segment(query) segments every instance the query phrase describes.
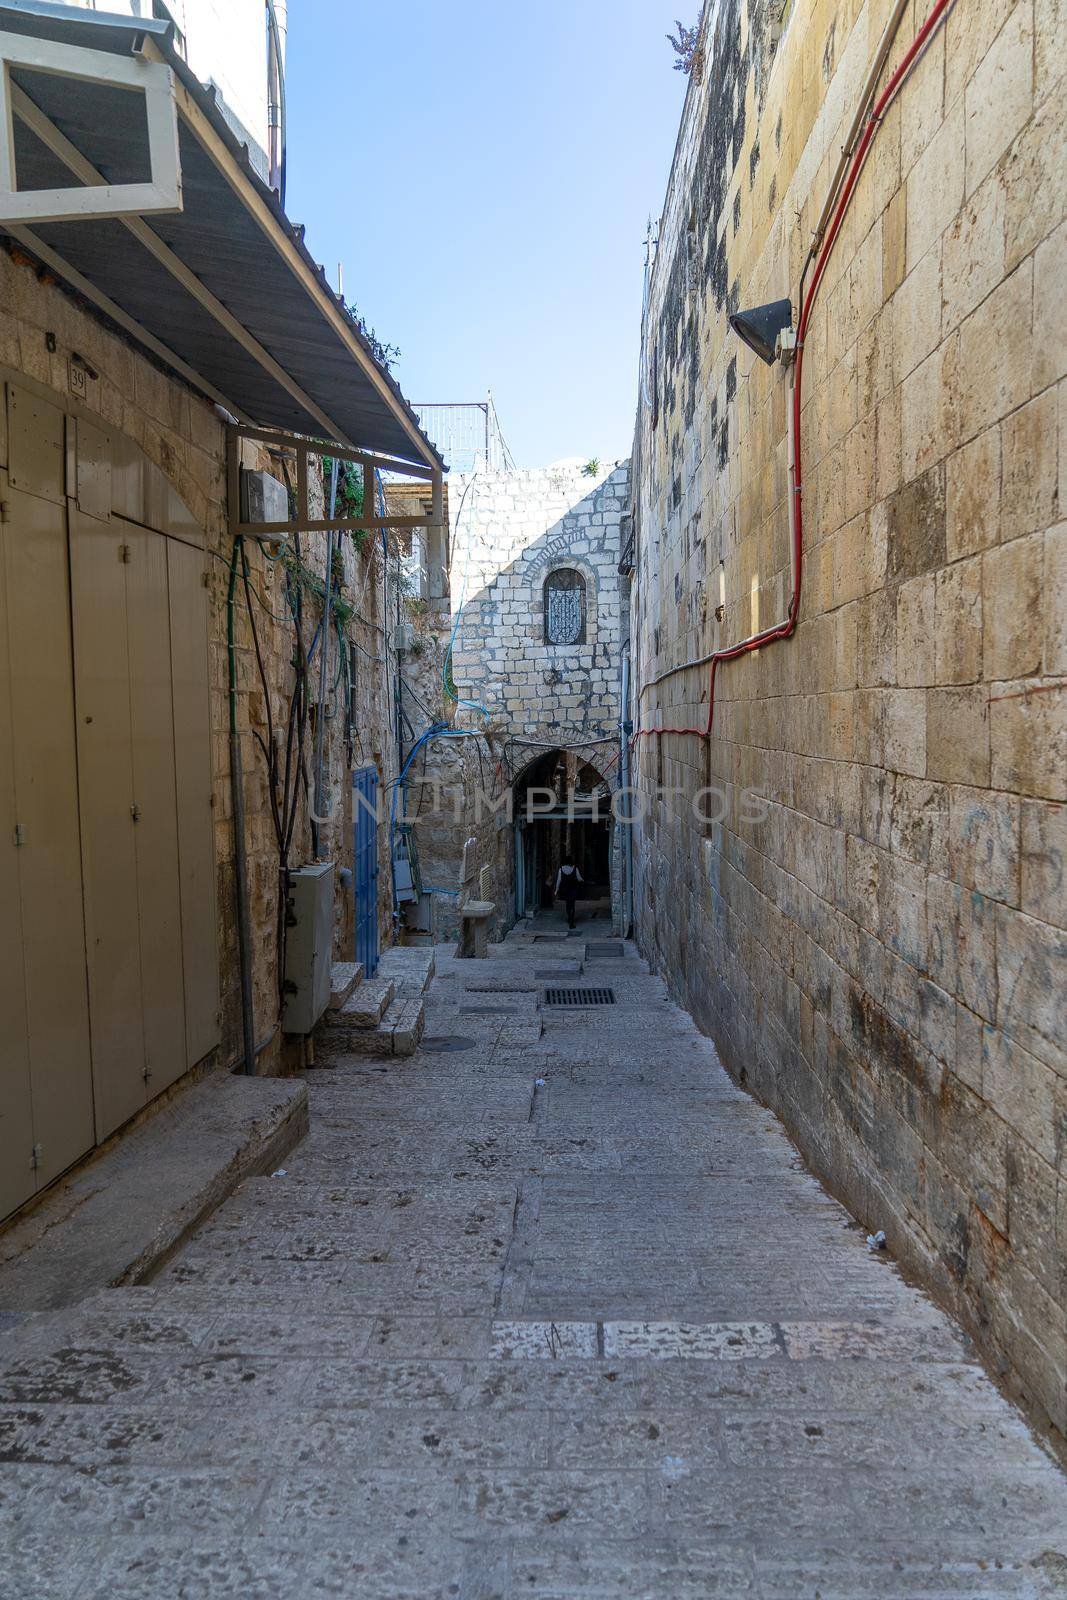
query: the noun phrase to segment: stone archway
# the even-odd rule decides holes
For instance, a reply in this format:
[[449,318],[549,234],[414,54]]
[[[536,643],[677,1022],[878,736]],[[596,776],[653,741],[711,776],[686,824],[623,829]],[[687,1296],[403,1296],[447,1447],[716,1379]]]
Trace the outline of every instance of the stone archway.
[[515,919],[547,913],[553,905],[556,876],[565,854],[573,857],[589,893],[583,897],[585,919],[592,921],[599,918],[617,928],[621,913],[622,873],[612,801],[617,782],[618,759],[610,744],[604,743],[575,748],[547,746],[534,752],[512,776],[511,838]]

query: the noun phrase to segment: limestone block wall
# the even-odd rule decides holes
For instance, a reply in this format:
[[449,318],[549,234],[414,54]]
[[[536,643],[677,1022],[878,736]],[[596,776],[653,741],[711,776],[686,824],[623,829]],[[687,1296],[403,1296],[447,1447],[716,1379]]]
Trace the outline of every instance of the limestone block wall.
[[[619,523],[628,502],[628,465],[624,461],[587,478],[578,463],[463,478],[450,482],[452,606],[459,623],[452,655],[452,674],[460,699],[479,703],[513,735],[565,743],[617,731],[621,622],[619,596]],[[545,644],[543,594],[545,579],[558,568],[578,569],[586,583],[586,643],[569,646]]]
[[[730,1069],[781,1114],[816,1170],[966,1322],[1009,1383],[1057,1430],[1067,1430],[1067,1015],[1066,613],[1067,254],[1063,10],[1054,0],[963,0],[950,10],[880,125],[814,307],[803,358],[804,576],[796,634],[720,668],[711,741],[683,734],[640,740],[638,765],[648,819],[640,830],[637,887],[640,946],[718,1044]],[[633,640],[641,719],[685,726],[707,722],[708,671],[689,670],[648,688],[655,676],[784,617],[788,600],[786,371],[761,364],[728,329],[726,312],[797,294],[801,268],[867,71],[891,8],[886,0],[794,0],[776,43],[778,7],[759,0],[709,0],[667,193],[646,318],[635,466],[637,540]],[[900,60],[929,7],[906,10],[882,81]],[[691,803],[705,784],[722,793],[703,823]],[[757,785],[767,796],[762,821],[742,791]]]
[[[416,753],[405,782],[405,810],[399,814],[413,825],[422,882],[433,897],[433,934],[440,943],[458,939],[462,865],[466,841],[476,840],[469,853],[473,872],[489,866],[492,874],[491,892],[500,906],[498,932],[510,924],[511,845],[504,812],[492,803],[501,796],[507,784],[505,739],[502,731],[481,721],[478,728],[466,728],[465,737],[435,736]],[[399,664],[405,708],[412,727],[405,728],[407,753],[417,739],[435,725],[460,732],[455,703],[445,691],[445,666],[452,629],[449,602],[445,599],[414,606],[414,647],[403,655]],[[392,508],[396,492],[393,485],[388,492]]]
[[[141,353],[18,251],[0,250],[0,362],[54,389],[60,406],[69,393],[68,359],[77,350],[94,372],[82,401],[112,430],[126,433],[165,474],[205,535],[204,562],[210,596],[212,757],[222,1028],[218,1062],[230,1062],[242,1048],[229,751],[227,632],[227,591],[231,542],[226,529],[223,425],[212,406]],[[278,1016],[277,938],[278,858],[264,762],[257,741],[285,728],[293,682],[293,633],[284,593],[282,561],[272,562],[252,540],[248,543],[252,599],[239,586],[235,616],[238,727],[243,736],[257,1039],[268,1038]],[[385,626],[380,543],[369,538],[358,551],[344,539],[345,594],[356,606],[349,632],[355,665],[355,712],[351,747],[334,682],[339,664],[336,634],[331,645],[325,747],[332,820],[323,827],[322,846],[343,867],[352,865],[350,766],[374,762],[385,780],[395,775],[392,662]],[[392,930],[387,828],[379,829],[379,923],[386,943]],[[351,957],[352,892],[341,888],[337,900],[336,953]],[[302,562],[321,580],[326,564],[325,535],[311,534],[301,538]],[[294,866],[311,859],[311,836],[306,804],[301,803],[290,858]],[[270,1070],[282,1061],[282,1040],[276,1037],[260,1059],[261,1070]],[[268,687],[264,695],[249,618],[255,616]],[[305,634],[310,641],[319,604],[310,596]],[[313,746],[310,729],[305,747],[310,770]],[[312,687],[317,691],[317,669],[312,662]]]
[[[616,463],[588,477],[577,460],[545,468],[451,478],[448,484],[450,597],[436,609],[426,635],[433,662],[421,692],[428,705],[477,739],[434,741],[419,771],[436,796],[437,815],[421,814],[416,832],[426,881],[439,885],[435,919],[440,939],[455,937],[463,843],[476,840],[470,854],[491,870],[499,936],[515,919],[514,833],[503,810],[494,813],[491,802],[552,746],[565,746],[617,783],[620,655],[625,618],[619,578],[620,521],[629,503],[629,463]],[[545,643],[544,584],[560,567],[580,571],[586,587],[586,642],[564,646]],[[446,657],[456,698],[443,694]],[[621,857],[613,875],[621,882]]]

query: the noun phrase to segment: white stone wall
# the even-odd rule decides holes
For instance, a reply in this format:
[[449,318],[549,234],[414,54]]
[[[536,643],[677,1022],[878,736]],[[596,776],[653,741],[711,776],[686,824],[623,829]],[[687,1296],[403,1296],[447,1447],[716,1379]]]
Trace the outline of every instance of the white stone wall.
[[[264,0],[167,0],[169,12],[183,35],[185,55],[191,69],[203,83],[214,83],[222,96],[224,112],[238,136],[250,139],[250,157],[265,176],[268,138],[267,95],[267,26]],[[115,14],[151,18],[151,0],[109,0],[98,8],[93,0],[68,0],[87,9],[104,9]],[[277,6],[284,47],[285,5]]]
[[[620,522],[629,497],[629,466],[623,461],[587,478],[578,463],[450,480],[451,586],[453,617],[460,617],[452,657],[453,679],[461,701],[462,718],[476,724],[486,711],[513,736],[565,743],[601,737],[617,730],[621,629],[619,576]],[[578,569],[586,583],[586,643],[555,647],[544,642],[543,588],[549,573],[561,567]]]

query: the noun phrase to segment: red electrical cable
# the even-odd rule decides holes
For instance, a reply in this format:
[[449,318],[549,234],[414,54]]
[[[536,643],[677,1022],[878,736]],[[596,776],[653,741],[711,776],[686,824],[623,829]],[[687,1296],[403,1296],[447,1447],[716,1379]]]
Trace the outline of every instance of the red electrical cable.
[[803,559],[803,506],[800,438],[800,426],[804,340],[813,303],[866,155],[885,111],[932,32],[954,0],[937,0],[868,116],[847,173],[833,216],[823,239],[812,280],[803,301],[797,325],[795,366],[792,396],[794,461],[793,480],[789,492],[794,496],[795,510],[793,530],[795,583],[786,620],[735,645],[715,651],[710,657],[708,718],[705,727],[641,727],[634,731],[633,739],[666,734],[684,734],[710,738],[714,716],[716,671],[720,661],[729,661],[776,640],[790,636],[795,630],[799,609]]

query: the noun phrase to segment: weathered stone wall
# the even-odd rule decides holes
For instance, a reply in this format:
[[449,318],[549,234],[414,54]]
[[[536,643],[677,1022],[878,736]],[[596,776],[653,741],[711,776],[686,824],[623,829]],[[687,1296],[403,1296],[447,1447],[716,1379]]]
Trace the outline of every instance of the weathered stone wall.
[[[578,464],[463,477],[450,483],[451,581],[453,615],[460,615],[451,662],[459,699],[483,706],[490,716],[505,721],[511,734],[560,743],[599,737],[617,731],[620,634],[619,575],[619,523],[628,499],[628,466],[625,462],[587,478]],[[559,568],[577,568],[586,582],[586,643],[567,646],[545,643],[543,596],[545,579]]]
[[[1067,1096],[1064,857],[1067,528],[1063,515],[1067,260],[1063,10],[1052,0],[962,0],[948,14],[879,127],[815,306],[803,356],[804,575],[797,633],[719,669],[713,735],[640,740],[639,766],[649,818],[639,834],[638,922],[641,947],[718,1044],[731,1070],[781,1114],[815,1168],[965,1320],[1009,1380],[1061,1431],[1067,1428]],[[634,654],[637,684],[783,617],[788,603],[786,370],[761,364],[728,329],[726,311],[792,296],[862,84],[890,10],[887,0],[796,0],[776,48],[763,0],[721,0],[706,7],[701,66],[690,83],[652,277],[637,448]],[[708,671],[700,668],[644,690],[641,719],[686,726],[707,721]],[[725,791],[723,819],[702,826],[690,802],[706,782]],[[925,16],[926,4],[906,11],[888,62],[892,71]],[[761,786],[769,799],[765,821],[743,821],[743,787]],[[657,777],[679,792],[655,799]]]
[[[436,817],[420,816],[417,834],[425,879],[445,891],[437,896],[436,921],[439,938],[455,937],[464,842],[471,840],[470,860],[491,869],[493,897],[498,909],[495,932],[499,937],[515,919],[514,836],[503,809],[494,813],[492,802],[533,760],[555,746],[582,746],[576,753],[617,782],[620,652],[624,618],[619,579],[620,523],[630,497],[627,462],[585,476],[578,462],[543,468],[449,479],[450,608],[430,606],[427,637],[432,639],[432,668],[425,690],[437,715],[479,739],[437,739],[428,746],[423,770],[437,802]],[[543,594],[546,577],[560,568],[578,569],[586,584],[586,642],[565,646],[545,643]],[[450,675],[457,700],[443,693],[445,660],[454,629]]]
[[[410,755],[416,741],[436,725],[446,733],[433,735],[415,754],[404,785],[405,810],[397,815],[413,824],[422,882],[433,898],[433,935],[441,943],[458,938],[464,844],[474,839],[468,858],[474,878],[484,865],[492,870],[492,894],[501,896],[500,928],[510,923],[507,871],[499,871],[505,860],[504,812],[492,804],[505,788],[505,741],[492,725],[460,730],[456,725],[456,704],[445,691],[445,666],[452,626],[448,599],[413,605],[414,642],[399,663],[406,712],[405,753]],[[414,922],[404,913],[405,928],[410,930]],[[391,508],[396,489],[389,488]]]
[[[218,1060],[229,1063],[242,1049],[229,750],[227,596],[231,543],[226,528],[223,424],[213,406],[143,355],[25,258],[0,250],[0,362],[56,390],[58,405],[69,396],[68,358],[77,350],[97,376],[88,380],[83,404],[99,414],[109,428],[126,433],[164,473],[203,532],[210,598],[212,754],[222,1031]],[[285,596],[282,561],[270,562],[255,541],[248,541],[252,605],[239,584],[235,611],[237,719],[243,738],[257,1039],[268,1038],[278,1017],[277,939],[278,853],[271,816],[265,767],[255,735],[269,740],[267,706],[254,650],[249,610],[255,617],[268,685],[273,728],[284,730],[293,683],[293,630]],[[356,654],[354,737],[350,764],[374,762],[385,779],[395,775],[391,665],[383,623],[382,558],[378,541],[369,538],[358,551],[344,538],[345,596],[355,603],[356,615],[347,630]],[[325,742],[333,820],[323,828],[321,846],[343,867],[352,865],[351,801],[346,720],[334,682],[338,666],[338,640],[333,635]],[[384,944],[390,939],[391,909],[387,827],[379,830],[380,925]],[[337,898],[337,954],[351,955],[352,895],[342,887]],[[321,580],[326,564],[325,535],[311,534],[300,540],[304,565]],[[290,858],[294,866],[311,859],[311,837],[306,804],[301,803]],[[260,1058],[260,1070],[270,1070],[283,1060],[282,1039],[277,1036]],[[305,636],[310,643],[320,602],[310,593]],[[314,745],[310,727],[304,747],[310,778]],[[312,697],[317,698],[317,666],[311,663]]]

